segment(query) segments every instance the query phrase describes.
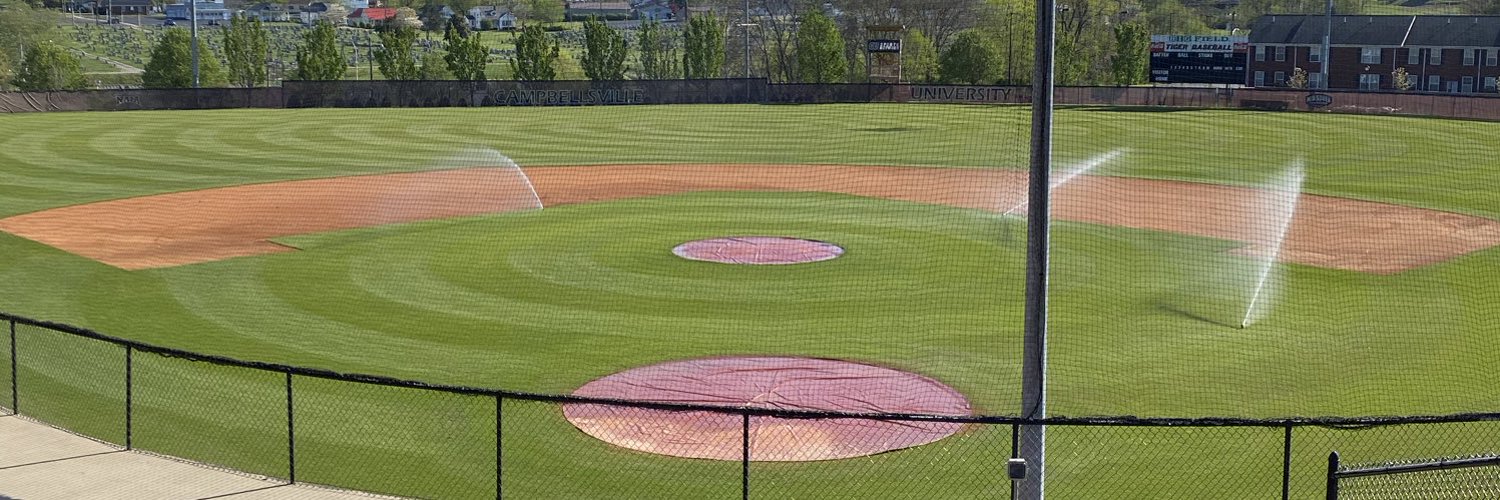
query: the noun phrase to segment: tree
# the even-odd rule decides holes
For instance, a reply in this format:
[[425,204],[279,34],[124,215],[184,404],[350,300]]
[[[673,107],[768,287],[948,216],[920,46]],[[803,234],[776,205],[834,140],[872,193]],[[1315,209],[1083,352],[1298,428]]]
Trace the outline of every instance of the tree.
[[416,10],[410,7],[399,7],[392,18],[387,23],[404,28],[408,28],[414,31],[422,29],[423,24]]
[[338,46],[336,28],[330,21],[324,19],[317,22],[313,28],[305,33],[302,44],[297,48],[296,57],[297,69],[296,78],[304,80],[337,80],[342,79],[347,70],[347,64]]
[[648,20],[643,22],[637,34],[638,38],[640,67],[638,73],[638,79],[666,79],[677,78],[680,74],[677,67],[678,56],[676,47],[672,37],[656,21]]
[[[150,88],[193,88],[192,45],[191,35],[185,30],[180,28],[171,28],[166,30],[161,38],[153,48],[142,78],[144,86]],[[200,87],[222,86],[227,82],[227,78],[220,66],[217,55],[207,45],[200,45],[199,70]]]
[[223,45],[228,65],[229,80],[235,84],[245,87],[253,87],[267,82],[266,63],[269,57],[269,52],[267,34],[259,19],[254,19],[241,15],[236,15],[231,20],[227,28],[223,29]]
[[1299,67],[1294,67],[1291,77],[1287,81],[1286,83],[1288,87],[1300,89],[1306,89],[1308,86],[1308,75],[1307,71]]
[[26,49],[43,41],[55,38],[58,22],[55,12],[39,9],[33,9],[29,4],[22,2],[12,2],[0,10],[0,82],[9,81],[9,75],[25,58]]
[[374,61],[388,80],[416,80],[419,76],[419,72],[413,52],[413,47],[419,36],[417,29],[404,23],[391,22],[381,26],[378,30],[382,47],[374,50]]
[[545,80],[553,80],[556,76],[555,64],[559,56],[560,50],[558,42],[550,37],[538,24],[527,24],[515,39],[515,56],[510,62],[515,79],[528,81]]
[[1137,22],[1117,23],[1114,27],[1116,41],[1115,52],[1111,58],[1111,66],[1114,83],[1118,85],[1131,85],[1145,82],[1149,66],[1149,58],[1150,36],[1144,24]]
[[12,82],[20,91],[75,90],[85,88],[87,83],[82,73],[80,61],[75,55],[50,42],[34,44],[27,49],[24,59]]
[[[450,70],[446,61],[447,56],[437,51],[433,51],[423,54],[421,60],[421,65],[419,69],[419,80],[449,80],[454,79],[454,75]],[[483,75],[481,71],[481,80]]]
[[[1404,91],[1412,90],[1415,86],[1415,83],[1410,75],[1404,67],[1399,67],[1392,72],[1392,79],[1393,85],[1396,89]],[[1306,81],[1306,72],[1297,67],[1296,71],[1302,71],[1303,80]],[[1295,72],[1293,78],[1297,76]]]
[[930,83],[936,81],[938,77],[938,55],[937,50],[933,43],[922,31],[916,29],[907,32],[902,49],[902,71],[905,81],[920,83]]
[[482,81],[486,79],[485,73],[488,54],[488,50],[483,46],[479,33],[474,33],[464,36],[467,31],[462,32],[451,26],[445,36],[448,47],[447,53],[443,58],[446,69],[455,79],[469,81]]
[[1149,33],[1166,34],[1208,34],[1213,31],[1204,21],[1203,16],[1186,7],[1178,0],[1157,0],[1152,4],[1148,4],[1141,14],[1141,21],[1144,22]]
[[559,0],[523,0],[522,17],[528,21],[546,23],[563,21],[565,11],[563,2]]
[[335,1],[331,2],[326,2],[327,10],[321,14],[320,19],[328,22],[336,26],[342,26],[347,24],[349,12],[345,6],[340,2]]
[[447,21],[447,30],[444,32],[451,31],[461,38],[468,38],[472,30],[468,21],[462,14],[454,13]]
[[804,16],[796,35],[796,52],[799,81],[810,83],[837,83],[845,81],[849,73],[849,64],[844,55],[844,42],[837,28],[829,17],[817,11]]
[[970,29],[959,33],[952,44],[939,58],[939,74],[942,81],[949,83],[976,84],[992,83],[995,79],[997,55],[996,50],[980,31]]
[[596,17],[592,17],[584,22],[584,52],[582,58],[582,65],[585,75],[592,80],[624,80],[626,49],[626,40],[620,32],[609,27]]
[[712,13],[691,18],[684,34],[684,76],[689,79],[708,78],[720,77],[725,55],[725,47],[724,43],[725,27]]

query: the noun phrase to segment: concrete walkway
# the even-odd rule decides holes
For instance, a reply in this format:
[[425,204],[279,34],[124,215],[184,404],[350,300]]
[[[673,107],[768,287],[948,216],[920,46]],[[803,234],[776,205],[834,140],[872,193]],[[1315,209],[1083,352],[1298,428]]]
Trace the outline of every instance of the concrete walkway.
[[8,415],[0,417],[0,500],[93,499],[192,499],[225,498],[238,500],[299,499],[318,500],[387,498],[371,494],[303,485],[291,485],[281,481],[264,479],[257,476],[227,472],[208,467],[133,451],[87,439],[22,417]]

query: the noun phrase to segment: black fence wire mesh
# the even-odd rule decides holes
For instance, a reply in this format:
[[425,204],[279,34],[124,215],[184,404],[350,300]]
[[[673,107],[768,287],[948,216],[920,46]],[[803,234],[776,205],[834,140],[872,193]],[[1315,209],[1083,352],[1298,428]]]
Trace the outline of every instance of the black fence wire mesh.
[[[1384,469],[1411,467],[1411,457],[1438,454],[1492,457],[1500,443],[1500,414],[1303,419],[1046,418],[846,413],[614,400],[450,386],[235,360],[143,344],[68,326],[0,313],[16,333],[15,363],[4,368],[18,372],[8,410],[103,441],[286,480],[422,498],[560,498],[643,497],[708,498],[828,498],[848,496],[848,485],[878,486],[881,498],[1007,497],[1012,491],[1005,464],[1014,454],[1020,424],[1048,425],[1048,492],[1056,498],[1306,498],[1343,490],[1342,498],[1490,498],[1500,480],[1494,460],[1466,467],[1435,467],[1389,472]],[[596,430],[627,432],[642,424],[640,411],[684,426],[716,429],[731,449],[722,459],[683,460],[669,455],[693,452],[701,437],[681,436],[680,449],[669,443],[650,455],[586,437],[564,416],[569,406],[602,409],[590,421]],[[839,460],[794,461],[838,439],[809,425],[830,421],[855,425],[830,428],[855,433],[878,427],[892,442],[933,423],[956,426],[956,433],[934,445]],[[1366,466],[1325,466],[1329,450],[1336,450]],[[1333,470],[1346,477],[1329,491]]]

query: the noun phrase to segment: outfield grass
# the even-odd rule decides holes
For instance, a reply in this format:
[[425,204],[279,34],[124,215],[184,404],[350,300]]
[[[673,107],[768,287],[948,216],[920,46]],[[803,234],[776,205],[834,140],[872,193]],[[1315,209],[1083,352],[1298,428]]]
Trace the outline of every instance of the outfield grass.
[[[1009,414],[1018,408],[1024,237],[1021,221],[970,210],[816,193],[692,193],[283,238],[296,252],[145,271],[125,272],[9,235],[0,235],[0,310],[73,323],[152,343],[242,358],[438,382],[563,393],[601,375],[651,362],[724,354],[799,354],[874,362],[933,376],[965,393],[981,413]],[[1246,330],[1235,329],[1254,263],[1227,252],[1232,242],[1063,221],[1055,226],[1051,410],[1063,415],[1248,416],[1403,414],[1488,410],[1500,394],[1500,376],[1491,367],[1500,347],[1489,326],[1500,311],[1497,249],[1388,277],[1299,266],[1277,266],[1282,287],[1270,317]],[[495,147],[525,166],[676,162],[836,163],[1015,169],[1026,161],[1027,108],[923,105],[829,105],[365,110],[263,110],[38,114],[0,120],[0,216],[119,197],[265,181],[421,169],[469,145]],[[1408,118],[1224,111],[1130,112],[1075,108],[1057,117],[1057,156],[1069,162],[1119,147],[1132,151],[1101,174],[1253,185],[1304,157],[1311,192],[1500,217],[1494,137],[1500,124]],[[299,479],[422,496],[483,496],[493,485],[493,401],[298,379]],[[1050,442],[1058,498],[1260,498],[1279,493],[1280,429],[1057,429]],[[139,446],[283,476],[279,378],[147,356],[137,383]],[[713,496],[737,494],[737,464],[650,456],[605,445],[572,429],[552,405],[510,401],[505,422],[507,493],[524,497]],[[998,461],[1009,453],[1009,427],[969,430],[929,446],[866,458],[807,464],[755,464],[757,493],[770,497],[991,497],[1006,491]],[[23,333],[22,410],[118,443],[119,402],[109,352]],[[1482,452],[1498,426],[1468,425],[1385,431],[1299,430],[1294,486],[1306,496],[1319,490],[1321,458],[1335,447],[1355,461]],[[735,267],[676,259],[667,250],[688,239],[760,232],[841,242],[850,251],[840,259],[803,267]]]

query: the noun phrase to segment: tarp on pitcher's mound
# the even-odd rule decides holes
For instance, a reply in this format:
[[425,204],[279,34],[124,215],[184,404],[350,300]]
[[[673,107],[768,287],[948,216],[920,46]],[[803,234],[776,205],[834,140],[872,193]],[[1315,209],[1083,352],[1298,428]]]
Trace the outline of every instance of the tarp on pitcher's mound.
[[[834,360],[791,357],[724,357],[671,362],[632,369],[589,382],[573,393],[580,396],[721,406],[870,413],[913,413],[964,416],[972,413],[967,399],[955,390],[931,378],[907,372],[865,364]],[[639,451],[680,457],[740,461],[744,445],[744,423],[742,415],[701,411],[676,411],[577,403],[564,405],[564,416],[583,432],[615,445]],[[962,424],[919,421],[885,421],[866,419],[804,419],[751,416],[749,423],[749,454],[752,461],[810,461],[858,457],[927,444],[958,432]]]

